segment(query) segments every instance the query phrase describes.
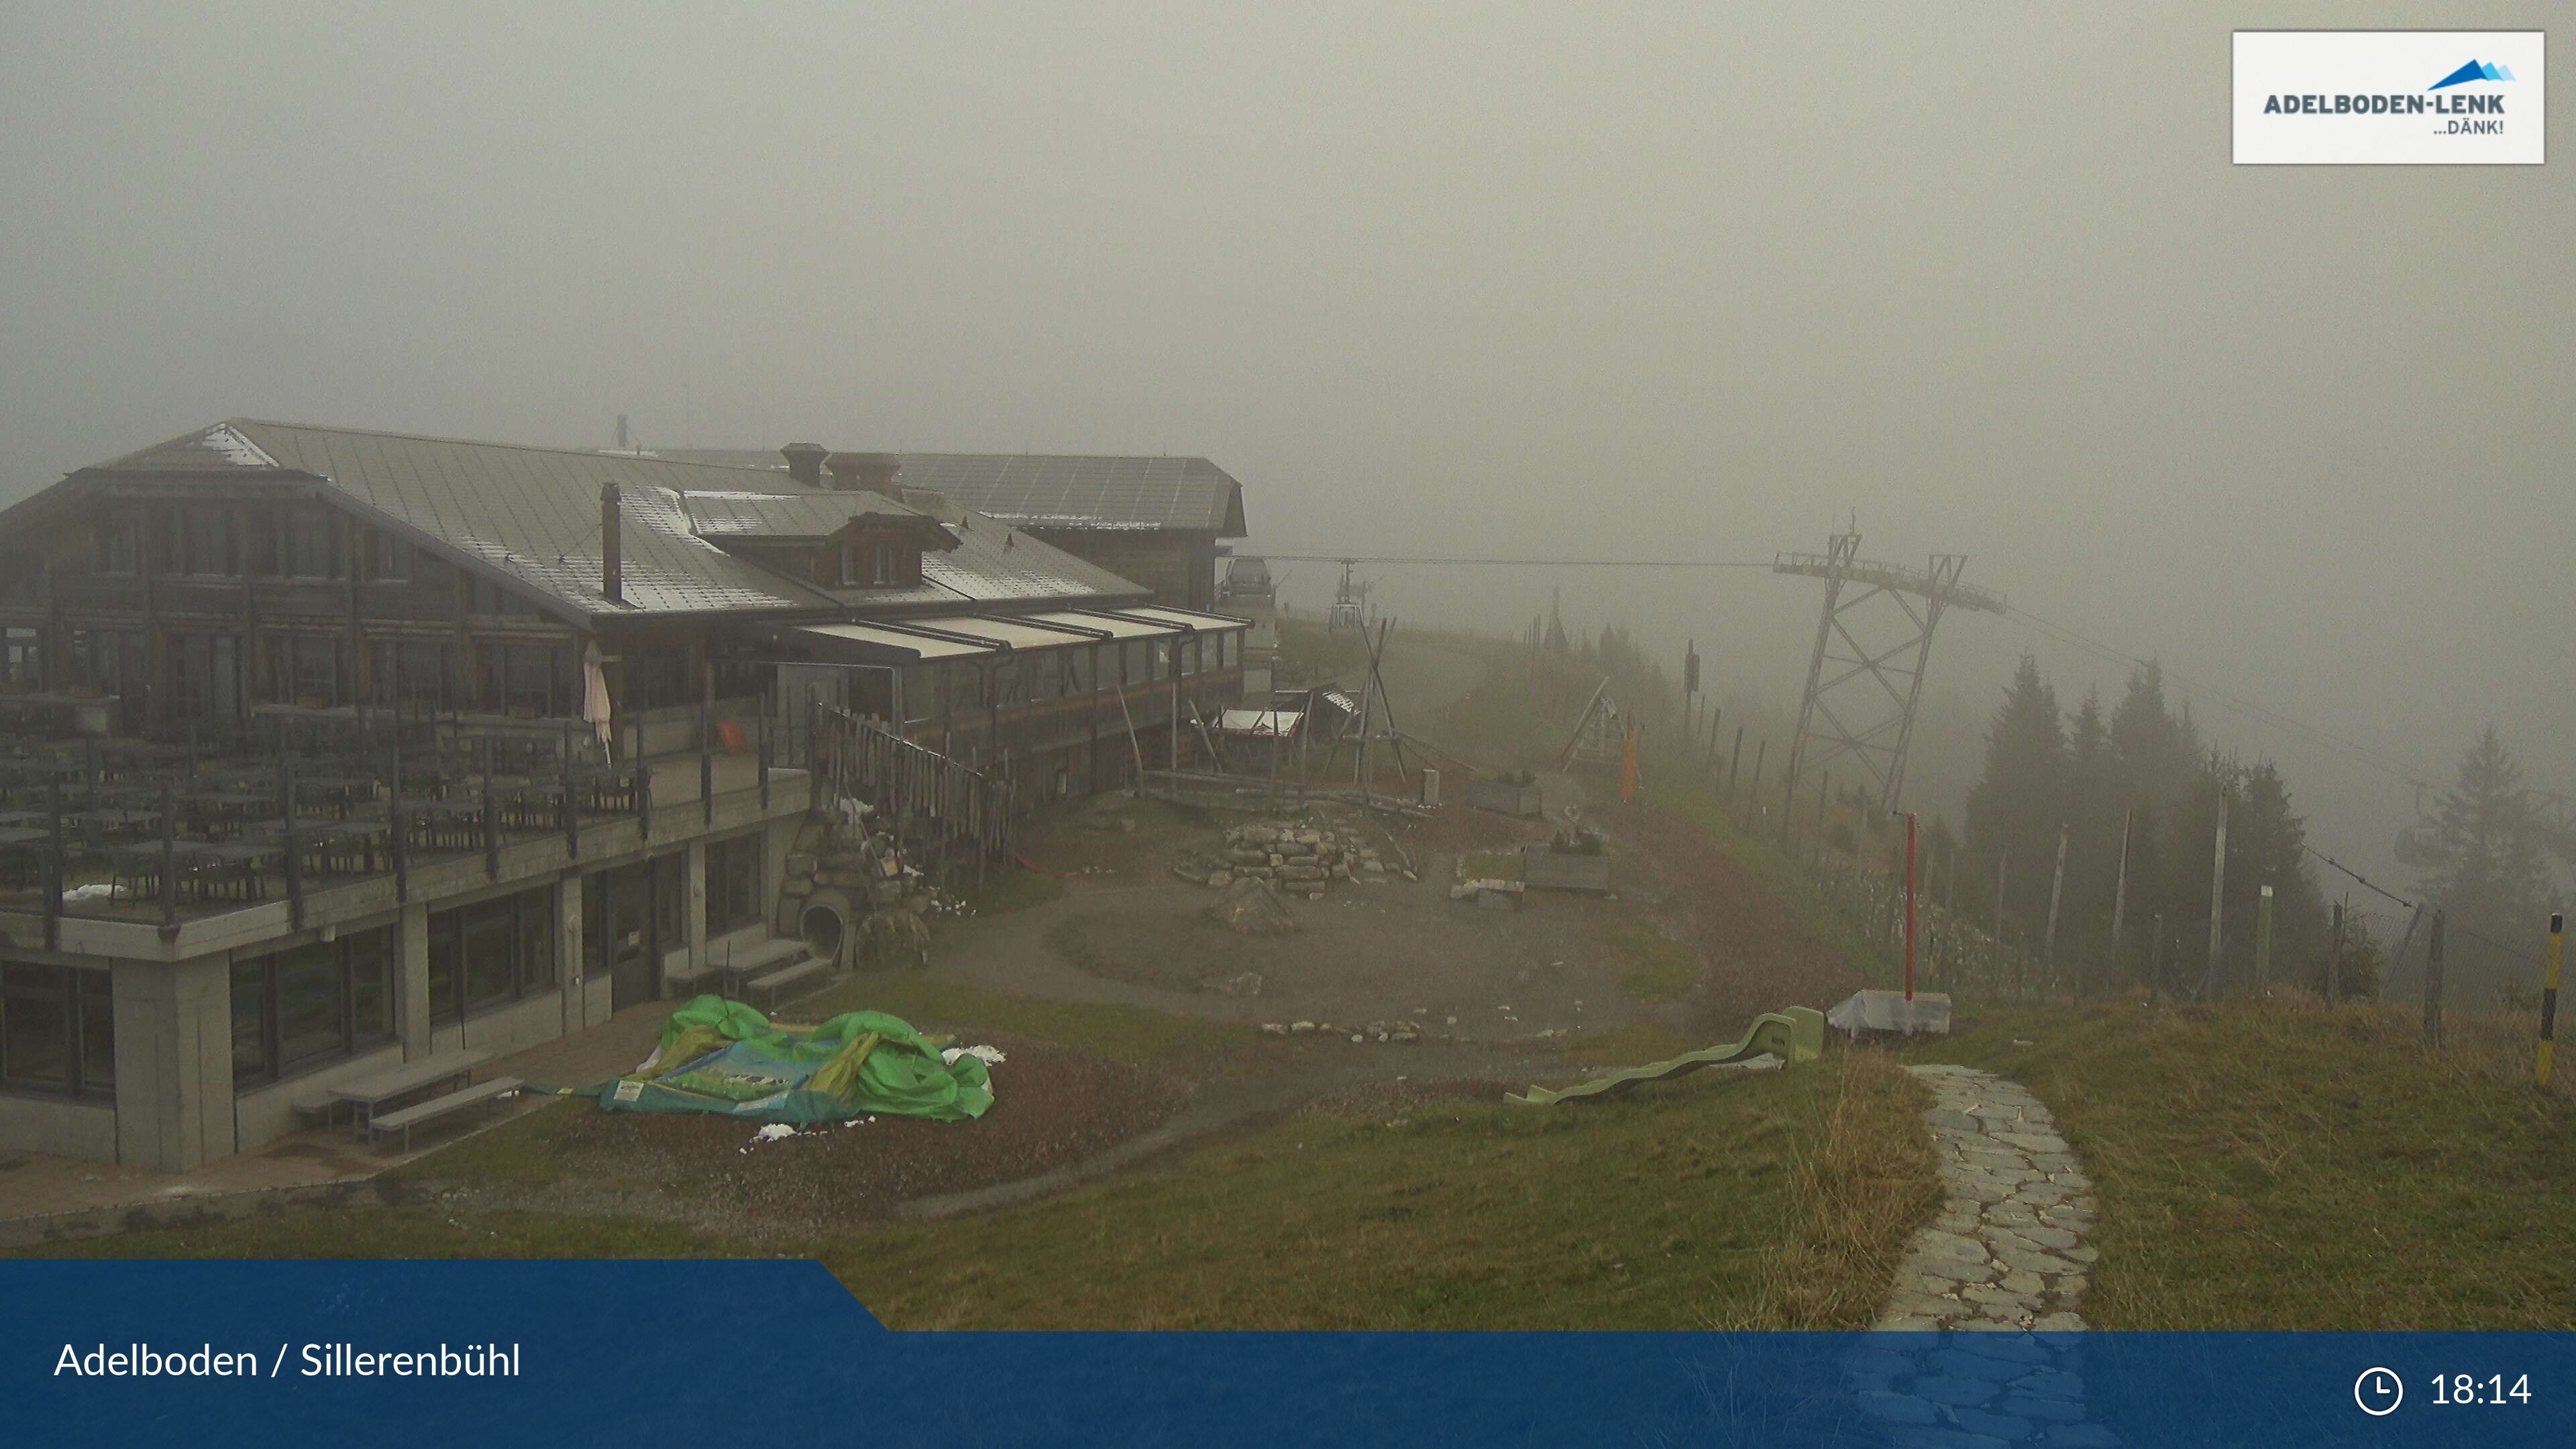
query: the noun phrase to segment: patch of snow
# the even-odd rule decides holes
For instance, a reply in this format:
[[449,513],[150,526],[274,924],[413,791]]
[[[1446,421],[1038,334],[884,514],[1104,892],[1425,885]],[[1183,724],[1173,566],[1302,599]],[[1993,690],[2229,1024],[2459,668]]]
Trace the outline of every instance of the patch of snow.
[[221,456],[225,462],[234,466],[276,468],[277,461],[243,435],[226,424],[217,424],[207,429],[198,440],[201,446]]

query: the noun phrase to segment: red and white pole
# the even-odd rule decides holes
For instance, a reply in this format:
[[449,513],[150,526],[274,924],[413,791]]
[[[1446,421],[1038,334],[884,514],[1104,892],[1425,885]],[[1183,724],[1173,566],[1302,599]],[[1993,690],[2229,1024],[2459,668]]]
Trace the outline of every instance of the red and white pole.
[[1910,1003],[1914,997],[1914,986],[1916,943],[1917,840],[1915,812],[1907,812],[1905,927],[1905,998]]

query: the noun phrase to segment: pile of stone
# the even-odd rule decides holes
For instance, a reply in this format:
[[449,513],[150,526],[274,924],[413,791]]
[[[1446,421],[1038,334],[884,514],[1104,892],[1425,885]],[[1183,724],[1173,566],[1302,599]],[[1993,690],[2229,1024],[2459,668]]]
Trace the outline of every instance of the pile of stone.
[[1291,1023],[1264,1023],[1262,1029],[1265,1033],[1284,1036],[1313,1034],[1338,1038],[1346,1036],[1351,1043],[1409,1044],[1421,1041],[1428,1035],[1417,1021],[1409,1019],[1373,1021],[1363,1027],[1302,1020]]
[[1178,878],[1222,890],[1245,878],[1267,882],[1278,891],[1311,899],[1323,896],[1330,881],[1384,883],[1391,875],[1414,880],[1413,873],[1383,862],[1377,848],[1362,841],[1356,833],[1301,825],[1287,821],[1269,821],[1228,828],[1221,851],[1192,850],[1172,868]]
[[958,909],[904,861],[891,834],[861,830],[831,830],[811,820],[786,858],[786,876],[780,894],[800,903],[821,887],[840,891],[878,911],[900,909],[919,915],[955,914]]

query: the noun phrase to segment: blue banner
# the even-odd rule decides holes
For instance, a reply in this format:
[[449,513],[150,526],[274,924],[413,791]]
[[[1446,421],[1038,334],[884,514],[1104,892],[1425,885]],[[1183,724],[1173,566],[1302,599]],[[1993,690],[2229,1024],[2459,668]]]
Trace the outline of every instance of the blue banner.
[[888,1333],[820,1266],[807,1262],[261,1262],[0,1262],[0,1445],[135,1445],[648,1446],[723,1432],[1018,1445],[1847,1445],[1995,1449],[2000,1446],[2558,1446],[2576,1442],[2576,1334],[1468,1334]]

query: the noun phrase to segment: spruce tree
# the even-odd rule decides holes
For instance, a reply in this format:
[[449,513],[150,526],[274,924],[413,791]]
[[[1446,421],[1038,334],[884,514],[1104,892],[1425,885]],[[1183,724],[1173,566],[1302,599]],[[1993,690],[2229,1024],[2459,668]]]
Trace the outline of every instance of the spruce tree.
[[2545,911],[2553,890],[2545,857],[2546,824],[2526,793],[2521,768],[2491,723],[2460,760],[2453,787],[2443,795],[2428,836],[2417,841],[2412,856],[2425,866],[2420,886],[2429,904],[2443,909],[2452,928],[2446,935],[2446,971],[2452,1000],[2470,1010],[2490,1007],[2499,984],[2536,985],[2537,972],[2525,957],[2536,956]]
[[2025,652],[1990,727],[1983,770],[1967,799],[1966,835],[1974,857],[1988,876],[2007,852],[2006,923],[1997,923],[1998,931],[2035,936],[2044,924],[2057,831],[2064,817],[2065,745],[2054,689],[2040,676],[2034,657]]

